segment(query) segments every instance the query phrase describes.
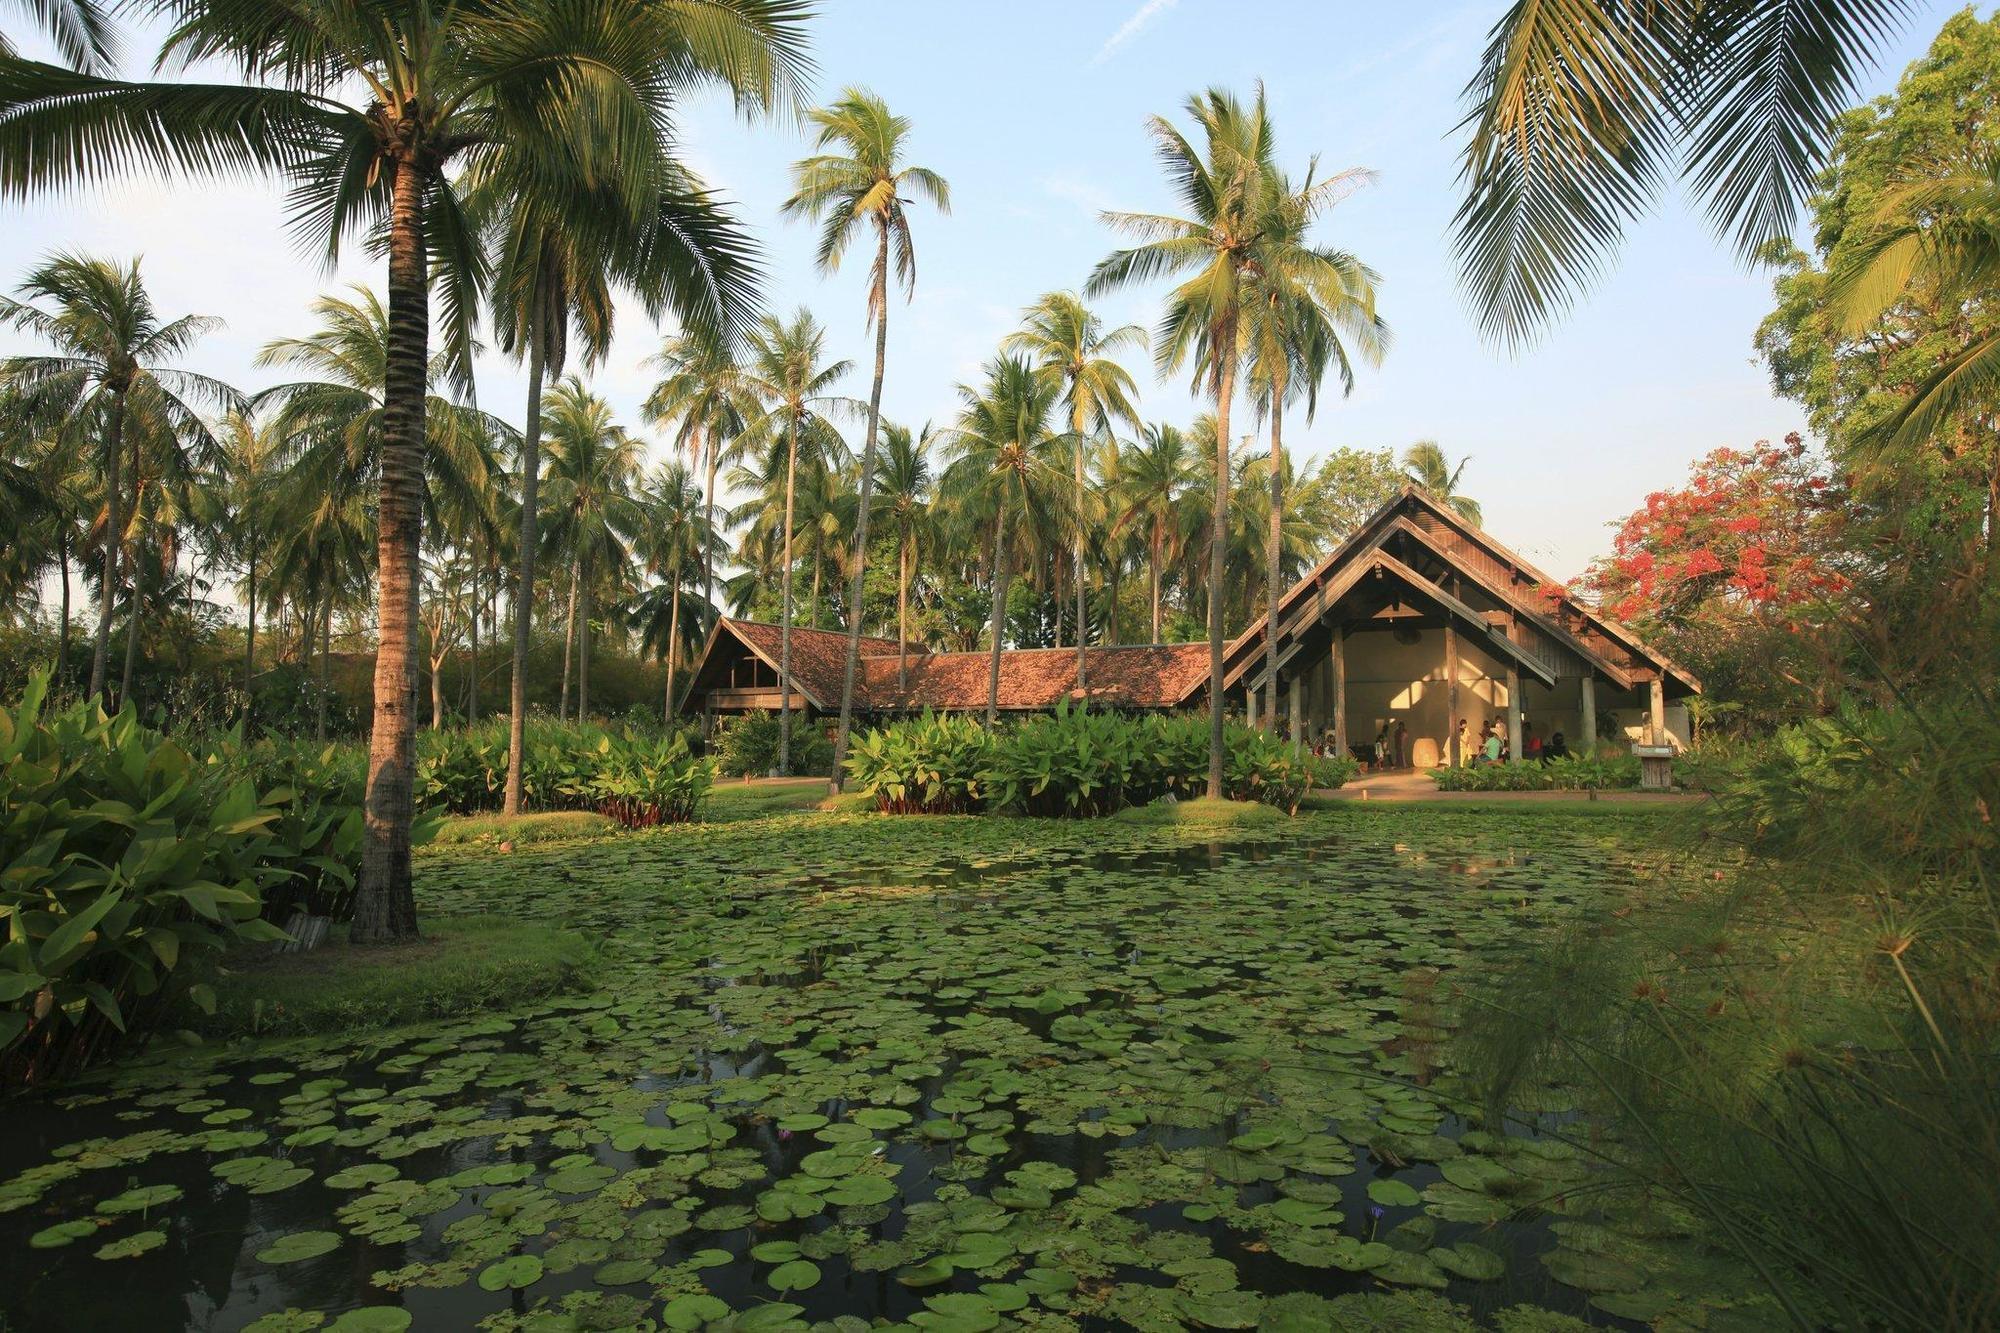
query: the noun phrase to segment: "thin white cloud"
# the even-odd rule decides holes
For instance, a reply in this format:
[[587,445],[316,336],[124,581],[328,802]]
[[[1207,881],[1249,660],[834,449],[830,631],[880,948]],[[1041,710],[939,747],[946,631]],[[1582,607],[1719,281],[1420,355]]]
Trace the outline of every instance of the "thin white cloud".
[[1089,63],[1093,67],[1103,64],[1148,26],[1161,14],[1175,6],[1179,0],[1146,0],[1114,33],[1103,45]]

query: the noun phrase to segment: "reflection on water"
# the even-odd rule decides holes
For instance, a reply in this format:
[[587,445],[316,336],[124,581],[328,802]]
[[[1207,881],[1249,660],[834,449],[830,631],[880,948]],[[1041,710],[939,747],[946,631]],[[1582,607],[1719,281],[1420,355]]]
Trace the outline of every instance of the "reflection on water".
[[[1489,901],[1567,898],[1528,857],[1470,857],[1320,835],[1133,850],[1088,848],[789,872],[789,897],[765,893],[779,871],[755,872],[756,894],[719,885],[697,906],[606,898],[573,915],[622,932],[697,932],[707,954],[679,965],[699,981],[679,1003],[706,1010],[699,1042],[632,1042],[602,994],[408,1034],[270,1044],[245,1059],[156,1050],[143,1074],[0,1110],[0,1183],[62,1163],[87,1165],[19,1207],[0,1194],[0,1329],[237,1329],[272,1313],[400,1306],[419,1328],[455,1329],[601,1292],[579,1326],[606,1327],[657,1317],[673,1289],[709,1291],[740,1311],[775,1296],[752,1246],[850,1231],[835,1250],[814,1249],[821,1280],[789,1297],[810,1318],[907,1318],[941,1290],[977,1290],[977,1278],[917,1290],[851,1260],[858,1245],[902,1238],[913,1206],[979,1193],[1029,1161],[1065,1167],[1087,1191],[1135,1152],[1223,1159],[1278,1080],[1327,1060],[1335,1041],[1246,1055],[1234,1005],[1266,1005],[1307,968],[1370,1035],[1347,1057],[1392,1070],[1396,1085],[1421,1092],[1438,1076],[1447,1021],[1436,960],[1485,946],[1461,939],[1463,894]],[[1125,1027],[1102,1047],[1129,1085],[1081,1114],[1072,1132],[1039,1132],[1027,1111],[1008,1111],[1004,1152],[976,1158],[957,1140],[879,1133],[874,1149],[900,1168],[892,1203],[710,1229],[700,1221],[745,1208],[828,1144],[736,1093],[851,1052],[855,1039],[826,1021],[866,975],[859,1005],[908,1004],[916,1030],[952,1036],[983,1022],[1025,1049],[1075,1041],[1079,1014]],[[1179,1203],[1144,1201],[1123,1211],[1148,1231],[1198,1234],[1256,1292],[1377,1290],[1369,1274],[1293,1263],[1225,1216],[1190,1220]],[[1529,1301],[1588,1316],[1581,1292],[1551,1283],[1534,1257],[1550,1244],[1545,1220],[1438,1224],[1434,1244],[1474,1238],[1508,1257],[1503,1281],[1452,1281],[1447,1294],[1481,1312]],[[1092,989],[1027,1008],[992,987],[980,959],[1082,884],[1108,906],[1029,930],[1036,949],[1068,946]],[[1439,1163],[1367,1148],[1383,1129],[1348,1134],[1359,1168],[1331,1179],[1346,1234],[1370,1240],[1422,1210],[1373,1208],[1368,1183],[1391,1176],[1421,1191],[1441,1178]],[[133,1185],[174,1185],[182,1194],[103,1237],[159,1228],[165,1242],[134,1259],[95,1259],[101,1237],[43,1249],[30,1239]],[[915,1122],[962,1118],[949,1091],[982,1052],[975,1038],[912,1052],[897,1066]],[[687,1152],[647,1147],[634,1126],[671,1131],[695,1105],[727,1122],[734,1165],[686,1181]],[[1235,1087],[1241,1107],[1217,1124],[1189,1128],[1145,1113],[1199,1078]],[[1254,882],[1262,946],[1217,937],[1213,914],[1184,929],[1185,904],[1228,904]],[[389,1226],[356,1210],[368,1189],[342,1173],[383,1162],[412,1187]],[[218,1163],[257,1155],[311,1170],[311,1179],[261,1192],[216,1176]],[[526,1290],[487,1291],[472,1277],[508,1253],[541,1257],[546,1272]],[[549,862],[539,877],[545,902],[586,891],[613,866]],[[342,1233],[330,1253],[282,1265],[257,1258],[281,1235],[321,1230]],[[659,959],[638,948],[607,985],[610,1001],[642,990]],[[962,950],[943,959],[897,955],[880,937],[921,919],[909,942]],[[604,1190],[594,1211],[564,1213],[580,1197],[542,1189],[553,1175]],[[455,1285],[402,1285],[383,1276],[462,1262]],[[1457,1142],[1466,1125],[1442,1111],[1401,1131]],[[1245,1210],[1283,1198],[1273,1180],[1247,1180],[1237,1198]],[[578,1065],[598,1023],[619,1065]],[[1156,1266],[1120,1263],[1107,1281],[1161,1283]],[[832,1096],[811,1110],[838,1123],[866,1099]],[[1325,912],[1345,894],[1366,903],[1349,921]],[[578,1127],[624,1124],[639,1147]],[[1046,1059],[1019,1061],[1027,1088]],[[771,1012],[793,1015],[784,1041]],[[770,947],[778,919],[787,947]]]

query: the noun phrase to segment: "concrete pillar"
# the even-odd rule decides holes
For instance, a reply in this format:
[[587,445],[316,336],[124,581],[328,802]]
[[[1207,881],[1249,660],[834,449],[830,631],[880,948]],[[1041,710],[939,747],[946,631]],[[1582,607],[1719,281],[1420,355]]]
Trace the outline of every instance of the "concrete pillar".
[[1303,745],[1305,741],[1305,722],[1302,699],[1302,680],[1299,671],[1293,671],[1289,683],[1289,722],[1291,738],[1295,746]]
[[1458,768],[1463,762],[1459,737],[1459,693],[1457,644],[1455,630],[1447,619],[1444,630],[1444,652],[1447,687],[1447,749],[1449,766]]
[[1664,679],[1662,675],[1655,675],[1650,684],[1649,742],[1654,745],[1662,745],[1667,743],[1664,716],[1665,703],[1664,692]]
[[1571,747],[1575,752],[1587,754],[1596,743],[1597,731],[1596,698],[1594,674],[1587,674],[1580,680],[1580,704],[1582,736],[1577,744]]
[[1509,753],[1514,761],[1525,760],[1523,748],[1523,716],[1520,692],[1520,676],[1518,664],[1510,661],[1507,668],[1506,685],[1508,696],[1507,712]]
[[1336,754],[1342,756],[1350,754],[1346,712],[1346,678],[1343,630],[1336,624],[1333,634],[1330,664],[1332,679],[1332,721]]

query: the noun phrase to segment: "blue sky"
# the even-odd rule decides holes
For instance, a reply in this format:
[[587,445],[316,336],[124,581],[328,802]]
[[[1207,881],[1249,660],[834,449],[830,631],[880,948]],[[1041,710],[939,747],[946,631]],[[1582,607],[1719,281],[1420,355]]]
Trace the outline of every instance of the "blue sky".
[[[1396,340],[1380,370],[1364,370],[1352,398],[1324,400],[1315,423],[1287,418],[1288,445],[1312,454],[1341,445],[1398,448],[1424,437],[1472,460],[1465,477],[1495,533],[1560,577],[1574,574],[1609,544],[1608,526],[1710,449],[1801,429],[1801,413],[1771,396],[1750,340],[1769,303],[1769,276],[1745,272],[1676,198],[1636,229],[1609,278],[1540,344],[1514,357],[1481,342],[1464,312],[1449,252],[1460,93],[1500,4],[1256,4],[1211,0],[974,4],[913,0],[828,0],[812,31],[819,97],[865,84],[914,122],[910,156],[952,182],[952,215],[917,210],[918,294],[892,308],[885,414],[914,425],[953,413],[956,383],[970,379],[1038,292],[1079,285],[1116,240],[1096,219],[1099,209],[1164,210],[1171,204],[1149,151],[1144,122],[1212,83],[1244,92],[1264,80],[1287,166],[1372,167],[1380,180],[1330,213],[1318,237],[1355,253],[1382,273],[1380,304]],[[0,233],[0,281],[11,282],[54,247],[144,258],[145,273],[162,312],[217,314],[228,323],[189,363],[250,389],[273,378],[249,365],[259,345],[307,329],[310,299],[345,282],[381,280],[360,255],[328,275],[285,234],[279,189],[261,182],[152,182],[107,187],[80,198],[7,205]],[[767,246],[767,304],[781,313],[805,303],[828,325],[835,353],[867,366],[862,263],[824,280],[814,272],[812,228],[777,218],[792,164],[810,145],[790,124],[746,123],[713,100],[691,107],[683,125],[688,160],[738,203]],[[634,428],[660,333],[633,309],[595,382]],[[1867,78],[1867,93],[1887,90],[1957,5],[1936,2],[1920,9]],[[485,357],[478,382],[481,406],[518,420],[525,379],[510,361]],[[1182,378],[1163,384],[1136,362],[1148,418],[1184,422],[1200,409]],[[1152,324],[1158,293],[1131,292],[1100,303],[1108,321]],[[848,391],[866,397],[860,368]]]

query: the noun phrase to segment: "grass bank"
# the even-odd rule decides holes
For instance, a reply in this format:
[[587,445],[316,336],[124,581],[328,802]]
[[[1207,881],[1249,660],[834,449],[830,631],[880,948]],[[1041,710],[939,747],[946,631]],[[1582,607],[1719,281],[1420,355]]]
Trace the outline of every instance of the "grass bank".
[[207,1036],[224,1038],[347,1032],[457,1016],[490,1008],[509,1007],[589,984],[598,971],[598,949],[581,935],[551,926],[500,920],[445,918],[427,922],[423,941],[409,945],[354,947],[338,932],[319,948],[306,953],[246,952],[235,955],[215,982],[216,1013],[194,1016],[190,1026]]

